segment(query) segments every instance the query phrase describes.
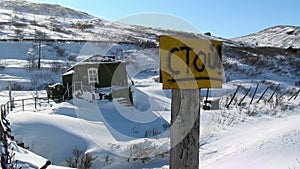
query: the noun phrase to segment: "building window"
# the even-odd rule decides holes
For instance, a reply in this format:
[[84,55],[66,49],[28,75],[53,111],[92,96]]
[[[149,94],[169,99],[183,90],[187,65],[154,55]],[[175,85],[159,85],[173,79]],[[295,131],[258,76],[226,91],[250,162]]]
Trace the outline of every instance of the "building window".
[[82,82],[74,82],[74,91],[81,90],[82,90]]
[[88,78],[89,84],[94,83],[98,83],[99,82],[98,77],[98,70],[95,68],[89,68],[88,71]]

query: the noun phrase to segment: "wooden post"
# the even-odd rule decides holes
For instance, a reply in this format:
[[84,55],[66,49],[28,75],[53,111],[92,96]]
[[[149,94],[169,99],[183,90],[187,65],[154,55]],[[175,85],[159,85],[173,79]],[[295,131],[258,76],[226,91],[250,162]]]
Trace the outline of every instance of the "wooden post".
[[296,93],[291,96],[288,100],[289,102],[294,96],[294,99],[295,101],[300,91],[300,88]]
[[170,169],[199,169],[199,138],[200,116],[200,100],[199,89],[187,89],[181,90],[172,90],[172,94],[171,123],[171,139],[170,162]]
[[279,88],[280,84],[278,84],[278,85],[268,100],[268,102],[270,102],[276,92]]
[[67,95],[69,100],[70,98],[70,88],[69,90],[70,87],[68,82],[67,84]]
[[246,97],[250,91],[252,87],[250,87],[246,92],[245,94],[238,104],[239,107],[241,105],[243,101]]
[[252,104],[254,98],[258,88],[259,84],[258,82],[255,90],[251,99],[250,104]]
[[37,109],[37,97],[34,97],[35,103],[35,109]]
[[25,110],[24,107],[24,99],[22,99],[22,110],[24,111]]
[[45,165],[40,168],[41,169],[45,169],[49,166],[51,165],[51,161],[48,160]]
[[10,107],[10,111],[12,111],[14,106],[12,94],[12,90],[11,83],[9,80],[9,97]]
[[206,96],[205,101],[205,108],[207,105],[209,92],[209,88],[207,88]]
[[38,69],[42,68],[41,67],[41,41],[39,41],[38,44]]
[[230,105],[234,99],[238,91],[240,86],[238,86],[235,92],[234,93],[234,94],[230,101],[226,107],[227,108],[229,108]]
[[261,96],[258,100],[257,103],[259,103],[259,102],[263,97],[269,88],[269,85],[265,90]]
[[[222,42],[218,41],[212,41],[208,40],[165,36],[160,36],[159,38],[161,79],[163,83],[162,89],[172,89],[171,118],[171,125],[170,129],[171,133],[170,148],[170,169],[199,169],[199,154],[200,108],[200,88],[221,88],[223,79],[222,72]],[[206,66],[202,59],[199,57],[200,53],[215,62]],[[219,56],[220,62],[216,60],[216,56]]]
[[299,95],[300,89],[295,93],[294,101],[295,99],[296,101],[297,96]]
[[7,102],[6,105],[6,114],[10,113],[9,112],[9,102]]

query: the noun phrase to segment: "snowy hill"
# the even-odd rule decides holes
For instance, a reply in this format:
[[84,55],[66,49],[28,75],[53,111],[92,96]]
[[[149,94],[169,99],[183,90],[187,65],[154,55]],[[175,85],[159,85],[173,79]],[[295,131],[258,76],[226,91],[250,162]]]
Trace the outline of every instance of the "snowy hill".
[[[128,25],[116,22],[112,22],[97,18],[82,12],[70,9],[57,5],[34,3],[26,1],[9,1],[1,0],[0,15],[0,45],[1,55],[0,66],[6,70],[2,74],[0,81],[0,89],[6,89],[8,81],[16,85],[21,85],[24,90],[43,89],[47,83],[61,82],[60,75],[68,68],[84,58],[95,54],[110,55],[116,55],[125,59],[129,56],[135,56],[144,57],[150,53],[152,58],[150,62],[145,62],[151,65],[158,65],[158,36],[163,34],[166,35],[174,35],[188,37],[217,38],[204,35],[163,29],[156,29],[145,27]],[[142,59],[129,57],[127,61],[134,64],[138,64]],[[41,59],[41,70],[30,69],[36,66],[39,56]],[[30,72],[21,78],[19,74],[22,71]],[[47,74],[47,76],[40,75]]]
[[94,17],[86,13],[78,11],[58,5],[54,5],[39,3],[30,2],[23,0],[1,0],[0,3],[1,9],[4,9],[11,10],[18,13],[20,12],[25,13],[32,14],[49,16],[56,17],[64,17],[78,19],[89,19],[94,18]]
[[[298,124],[300,111],[300,97],[292,97],[300,88],[294,84],[300,80],[299,27],[289,26],[278,26],[266,29],[254,34],[230,40],[206,35],[129,25],[104,20],[79,11],[72,10],[58,5],[42,4],[16,0],[0,0],[0,96],[1,105],[8,101],[8,83],[12,85],[16,108],[7,115],[11,124],[12,134],[15,138],[10,145],[16,155],[17,165],[23,168],[39,168],[49,159],[53,164],[48,169],[61,169],[68,165],[66,160],[74,157],[72,151],[77,148],[86,154],[90,153],[95,159],[91,168],[129,169],[134,168],[158,168],[167,169],[170,148],[169,137],[171,94],[169,90],[162,90],[162,85],[156,81],[159,75],[159,64],[158,35],[172,35],[215,39],[223,41],[223,64],[225,72],[225,79],[220,104],[220,110],[208,111],[201,110],[200,167],[208,169],[257,168],[271,168],[275,169],[299,167],[299,151],[300,129]],[[46,97],[45,85],[61,82],[61,76],[69,67],[94,54],[103,54],[116,55],[128,63],[127,70],[133,82],[133,98],[135,105],[131,106],[122,105],[118,100],[98,100],[94,103],[91,102],[91,93],[86,92],[84,99],[74,99],[63,103],[47,102],[40,102],[34,107],[34,97]],[[238,87],[239,89],[231,105],[226,107]],[[40,48],[41,68],[36,67]],[[249,88],[249,93],[239,105],[239,103]],[[25,106],[22,109],[22,99],[26,99]],[[259,100],[267,87],[268,89],[263,97]],[[259,82],[258,91],[254,89]],[[20,147],[23,142],[26,149]],[[254,101],[250,104],[252,97]]]
[[286,48],[292,48],[299,49],[300,47],[300,27],[298,26],[273,26],[275,27],[268,28],[253,34],[248,35],[232,39],[232,40],[261,47],[275,47],[288,49]]
[[201,36],[203,35],[196,35],[193,33],[189,33],[170,30],[148,28],[150,27],[133,26],[120,23],[107,21],[87,14],[57,5],[44,4],[25,1],[24,0],[20,1],[16,0],[12,1],[1,0],[0,3],[1,6],[0,11],[0,39],[16,39],[20,40],[37,39],[73,40],[95,41],[118,42],[132,42],[136,43],[142,41],[150,41],[157,40],[157,36],[163,34],[169,34],[193,37]]

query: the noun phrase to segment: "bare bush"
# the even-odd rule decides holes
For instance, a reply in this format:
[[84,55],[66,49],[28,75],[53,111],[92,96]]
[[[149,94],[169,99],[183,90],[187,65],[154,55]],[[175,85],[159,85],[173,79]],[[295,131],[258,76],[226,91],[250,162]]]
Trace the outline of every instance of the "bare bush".
[[66,51],[64,51],[66,50],[59,47],[60,46],[55,46],[54,48],[56,52],[56,56],[61,57],[66,57],[67,55]]
[[92,166],[93,162],[94,161],[99,157],[95,156],[95,157],[90,153],[85,153],[84,155],[83,151],[78,149],[77,146],[73,149],[72,155],[73,153],[73,157],[66,160],[68,166],[71,167],[81,169],[88,169]]
[[[16,91],[20,91],[24,89],[24,86],[21,85],[17,83],[15,83],[11,85],[11,90]],[[9,87],[7,87],[6,90],[9,90]]]
[[64,70],[64,64],[58,61],[54,61],[49,64],[51,65],[50,70],[53,72],[60,72]]

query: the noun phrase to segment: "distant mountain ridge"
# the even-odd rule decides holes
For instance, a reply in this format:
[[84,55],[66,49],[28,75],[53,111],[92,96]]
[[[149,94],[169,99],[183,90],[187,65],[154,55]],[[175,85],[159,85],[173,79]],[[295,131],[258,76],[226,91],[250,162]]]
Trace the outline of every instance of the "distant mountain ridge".
[[196,38],[200,38],[220,40],[230,44],[235,43],[229,40],[212,36],[201,34],[157,28],[145,27],[143,26],[129,25],[117,22],[109,21],[87,14],[87,13],[75,10],[58,5],[38,3],[22,0],[0,0],[0,40],[19,39],[21,40],[26,39],[32,39],[36,38],[40,39],[69,40],[103,41],[110,42],[133,42],[135,43],[151,41],[154,43],[158,43],[158,36],[163,35],[169,35]]
[[209,36],[202,34],[155,28],[123,24],[118,22],[113,22],[98,18],[83,12],[57,5],[42,3],[37,3],[24,0],[0,0],[0,40],[8,40],[15,39],[19,40],[28,39],[41,39],[71,41],[92,41],[117,42],[129,42],[131,43],[150,42],[158,44],[158,36],[163,35],[171,35],[187,37],[211,39],[223,41],[225,45],[230,46],[274,47],[283,48],[285,49],[290,48],[300,49],[300,26],[276,26],[262,30],[262,31],[248,35],[231,39],[227,39],[219,37]]
[[298,26],[290,26],[280,25],[278,26],[270,27],[256,33],[240,37],[234,38],[232,40],[252,45],[260,47],[277,47],[286,49],[289,48],[300,49],[300,27]]
[[11,10],[17,12],[27,13],[32,14],[40,15],[44,15],[56,17],[62,17],[78,19],[90,19],[95,17],[84,12],[78,11],[58,5],[42,3],[31,2],[23,0],[0,0],[0,9],[4,9]]

